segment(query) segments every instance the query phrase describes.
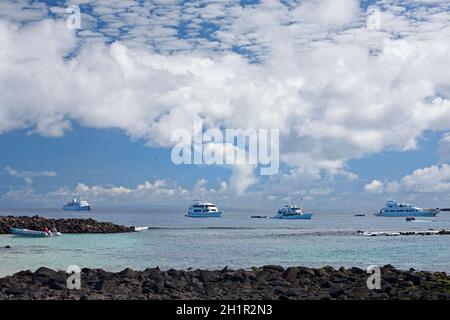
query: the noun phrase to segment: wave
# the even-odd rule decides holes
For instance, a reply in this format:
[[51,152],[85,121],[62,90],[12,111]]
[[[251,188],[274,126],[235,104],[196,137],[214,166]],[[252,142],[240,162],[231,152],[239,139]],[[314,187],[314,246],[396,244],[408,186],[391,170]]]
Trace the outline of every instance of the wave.
[[[265,233],[264,236],[281,237],[304,236],[342,236],[357,235],[357,230],[316,230],[300,229],[293,227],[280,228],[264,227],[238,227],[216,226],[195,227],[183,226],[176,227],[158,226],[148,227],[148,230],[248,230],[257,231],[259,230]],[[261,234],[257,235],[261,237]]]
[[412,235],[438,235],[440,231],[431,229],[425,230],[400,230],[402,231],[394,230],[387,230],[383,231],[377,230],[316,230],[292,228],[285,228],[243,227],[209,226],[202,227],[196,226],[192,227],[186,226],[173,227],[163,226],[156,226],[150,227],[144,230],[221,230],[242,230],[261,231],[259,232],[253,232],[244,235],[251,238],[255,237],[258,238],[262,236],[274,238],[313,237],[340,236],[344,237],[353,236],[357,237],[360,236],[389,236]]
[[213,230],[217,229],[218,230],[247,230],[268,229],[274,229],[272,228],[267,228],[247,227],[226,227],[214,226],[200,227],[194,226],[196,227],[186,226],[173,227],[159,226],[156,226],[152,227],[148,227],[148,230],[207,230],[205,229]]
[[149,229],[149,227],[148,226],[144,226],[142,227],[136,227],[134,228],[136,232],[137,231],[144,231]]

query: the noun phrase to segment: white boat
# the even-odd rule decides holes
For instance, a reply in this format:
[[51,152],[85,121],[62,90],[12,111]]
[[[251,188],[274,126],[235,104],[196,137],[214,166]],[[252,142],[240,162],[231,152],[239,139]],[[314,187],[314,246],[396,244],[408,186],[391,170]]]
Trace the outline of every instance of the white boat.
[[68,211],[90,211],[91,209],[90,204],[86,201],[82,200],[78,200],[77,197],[74,196],[72,201],[63,206],[63,210]]
[[194,203],[189,207],[187,217],[200,218],[219,218],[223,215],[223,211],[219,211],[216,205],[210,202],[198,200],[194,200]]
[[437,215],[440,211],[439,209],[424,209],[411,206],[413,205],[402,203],[398,203],[394,200],[390,200],[386,202],[385,207],[380,210],[376,215],[384,217],[433,217]]
[[304,213],[302,209],[303,208],[298,207],[294,205],[285,205],[285,206],[279,209],[278,208],[277,215],[276,215],[270,218],[277,219],[311,219],[313,215],[312,213]]

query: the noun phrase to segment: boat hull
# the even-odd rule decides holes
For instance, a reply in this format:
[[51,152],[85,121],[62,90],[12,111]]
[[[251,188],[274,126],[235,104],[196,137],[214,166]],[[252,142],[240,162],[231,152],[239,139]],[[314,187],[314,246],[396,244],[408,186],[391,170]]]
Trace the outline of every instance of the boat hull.
[[223,212],[222,212],[218,211],[220,212],[202,213],[189,213],[185,216],[187,217],[196,218],[219,218],[222,216]]
[[384,212],[376,214],[377,216],[384,217],[434,217],[441,211],[437,210],[423,210],[425,211],[413,212]]
[[312,218],[313,214],[308,213],[304,213],[300,215],[283,215],[277,214],[277,215],[270,218],[274,219],[279,219],[296,220],[308,220]]
[[17,228],[10,228],[10,232],[15,235],[19,236],[30,237],[41,237],[41,238],[45,237],[49,237],[49,236],[46,232],[42,231],[38,231],[25,229]]
[[67,205],[63,207],[63,210],[66,211],[89,211],[91,210],[90,206],[67,206]]

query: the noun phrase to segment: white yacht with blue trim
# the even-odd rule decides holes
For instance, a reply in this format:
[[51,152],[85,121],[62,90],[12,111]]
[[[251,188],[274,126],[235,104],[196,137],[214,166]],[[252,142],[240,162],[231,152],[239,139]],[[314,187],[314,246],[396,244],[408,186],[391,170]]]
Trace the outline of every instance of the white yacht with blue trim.
[[90,204],[86,201],[82,200],[78,200],[76,196],[74,196],[72,201],[63,206],[63,210],[66,211],[89,211],[92,209],[91,208]]
[[380,210],[376,215],[384,217],[433,217],[437,215],[440,211],[440,209],[424,209],[411,206],[413,205],[403,203],[399,203],[393,200],[386,201],[385,207]]
[[210,202],[201,200],[194,200],[194,203],[189,207],[187,217],[198,218],[219,218],[223,215],[223,211],[219,211],[218,207],[214,204]]

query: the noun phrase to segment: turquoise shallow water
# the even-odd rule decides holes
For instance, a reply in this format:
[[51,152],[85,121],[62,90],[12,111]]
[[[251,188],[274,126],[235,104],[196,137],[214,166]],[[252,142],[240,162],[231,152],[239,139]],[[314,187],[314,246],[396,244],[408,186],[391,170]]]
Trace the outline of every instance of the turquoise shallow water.
[[[312,220],[289,221],[266,219],[250,219],[251,215],[258,214],[271,215],[270,211],[259,211],[227,210],[222,219],[194,219],[184,217],[181,209],[96,209],[90,213],[68,214],[57,209],[0,209],[0,214],[28,215],[37,214],[49,217],[92,217],[99,220],[138,226],[150,226],[149,230],[137,233],[123,234],[64,235],[58,238],[43,239],[23,238],[6,235],[0,236],[0,277],[27,269],[34,270],[42,265],[57,269],[66,269],[70,264],[82,267],[95,267],[113,271],[118,271],[128,267],[139,269],[158,266],[163,269],[174,268],[202,268],[213,269],[222,268],[226,265],[233,268],[246,268],[268,264],[320,266],[326,265],[339,266],[356,266],[383,265],[389,263],[399,268],[450,272],[450,236],[424,236],[368,237],[357,235],[356,230],[364,231],[450,229],[450,215],[442,213],[435,218],[424,218],[416,222],[406,222],[401,218],[383,218],[370,215],[355,218],[352,213],[340,213],[322,212],[314,216]],[[9,244],[12,249],[2,249]]]

